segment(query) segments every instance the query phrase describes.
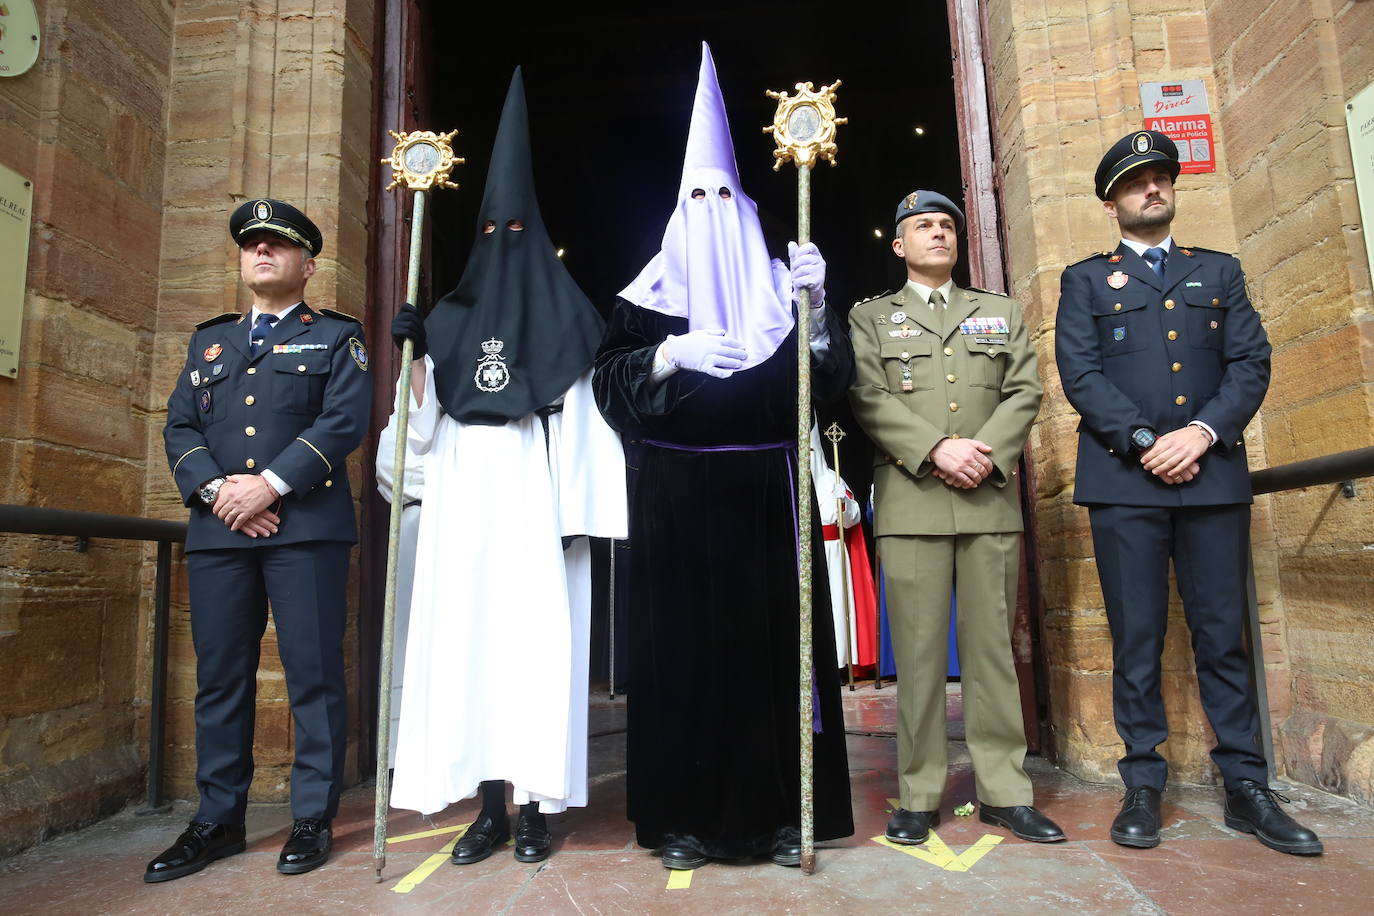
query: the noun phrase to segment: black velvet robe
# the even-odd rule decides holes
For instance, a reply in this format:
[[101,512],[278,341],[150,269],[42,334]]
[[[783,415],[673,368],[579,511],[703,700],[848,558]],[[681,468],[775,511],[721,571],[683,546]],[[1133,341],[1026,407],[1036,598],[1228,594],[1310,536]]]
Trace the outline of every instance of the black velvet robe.
[[[628,811],[641,846],[658,847],[676,837],[691,836],[701,851],[719,859],[768,853],[779,827],[800,825],[798,599],[795,537],[796,331],[765,362],[725,380],[680,370],[659,386],[649,383],[655,349],[670,334],[686,334],[687,322],[619,300],[597,358],[593,385],[606,420],[629,440],[644,440],[639,476],[630,510],[630,688],[628,696]],[[820,522],[813,506],[813,637],[822,732],[814,735],[815,836],[823,841],[853,833],[847,760]],[[853,372],[853,352],[839,319],[829,314],[830,349],[824,361],[813,360],[813,395],[822,402],[844,396]],[[721,452],[685,451],[653,445],[652,440],[698,447],[792,443],[792,448]]]

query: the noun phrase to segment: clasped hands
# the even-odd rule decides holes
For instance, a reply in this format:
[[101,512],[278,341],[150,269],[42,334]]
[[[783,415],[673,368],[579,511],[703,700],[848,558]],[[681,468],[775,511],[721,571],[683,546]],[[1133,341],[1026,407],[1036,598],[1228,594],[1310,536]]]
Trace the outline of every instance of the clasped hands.
[[269,509],[280,497],[264,477],[252,474],[234,474],[226,477],[225,482],[219,489],[212,510],[232,531],[240,531],[252,538],[266,537],[277,532],[280,522],[280,517]]
[[1199,460],[1212,445],[1211,437],[1199,426],[1189,425],[1157,437],[1155,444],[1140,455],[1140,463],[1163,482],[1171,486],[1191,481],[1200,471]]
[[992,450],[991,446],[979,440],[968,438],[947,438],[941,440],[931,451],[930,460],[937,466],[931,474],[950,486],[962,489],[975,489],[992,472],[994,465],[989,456]]

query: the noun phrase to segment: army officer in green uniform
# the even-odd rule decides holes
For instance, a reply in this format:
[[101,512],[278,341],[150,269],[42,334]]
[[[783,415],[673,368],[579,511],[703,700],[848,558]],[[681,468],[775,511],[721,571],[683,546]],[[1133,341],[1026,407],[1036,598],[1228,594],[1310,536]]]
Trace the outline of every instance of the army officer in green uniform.
[[876,533],[885,577],[898,677],[898,749],[900,804],[887,826],[886,838],[899,844],[921,844],[937,821],[947,773],[945,690],[951,588],[958,599],[957,629],[967,741],[974,766],[981,821],[1010,829],[1017,837],[1042,843],[1063,840],[1063,830],[1034,808],[1032,786],[1022,767],[1026,748],[1010,638],[1016,603],[1022,521],[1015,469],[1043,395],[1035,355],[1018,303],[1002,295],[955,286],[952,278],[964,216],[946,196],[922,189],[905,197],[897,208],[893,252],[905,262],[908,281],[901,290],[859,303],[849,315],[858,375],[849,395],[856,417],[875,445]]

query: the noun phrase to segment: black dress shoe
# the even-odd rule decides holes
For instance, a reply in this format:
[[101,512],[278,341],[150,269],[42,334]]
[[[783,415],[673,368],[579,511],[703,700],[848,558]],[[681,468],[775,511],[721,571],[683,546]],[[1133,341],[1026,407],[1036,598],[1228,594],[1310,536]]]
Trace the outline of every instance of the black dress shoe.
[[293,823],[290,834],[279,856],[277,867],[278,873],[290,875],[300,874],[313,870],[326,862],[332,847],[331,820],[314,818],[296,818]]
[[771,859],[774,864],[786,867],[793,867],[801,865],[802,849],[801,833],[799,828],[788,826],[781,828],[777,831],[771,853]]
[[928,839],[930,828],[938,825],[940,821],[939,811],[912,811],[899,807],[892,814],[885,831],[885,839],[891,842],[904,845],[920,845]]
[[1161,793],[1152,786],[1135,786],[1127,789],[1120,811],[1113,822],[1110,831],[1110,838],[1119,845],[1138,848],[1154,848],[1160,844],[1160,805]]
[[172,880],[199,871],[212,861],[242,852],[246,849],[244,824],[221,824],[205,822],[192,822],[170,847],[148,863],[144,877],[144,882],[153,883]]
[[663,866],[670,869],[681,870],[690,870],[698,868],[707,863],[708,859],[706,855],[698,850],[695,844],[688,839],[680,838],[672,838],[663,847],[661,853]]
[[998,807],[981,804],[980,809],[980,818],[982,822],[1009,829],[1019,838],[1034,842],[1058,842],[1066,838],[1061,828],[1051,820],[1032,806],[1025,805],[1009,807]]
[[1279,808],[1278,801],[1289,803],[1289,799],[1277,792],[1253,780],[1242,779],[1236,787],[1227,789],[1224,813],[1226,825],[1234,829],[1253,834],[1265,845],[1278,851],[1298,855],[1317,855],[1323,853],[1323,845],[1315,833],[1299,824]]
[[514,856],[517,861],[528,863],[540,862],[549,858],[551,854],[551,835],[544,824],[542,818],[539,819],[540,823],[533,823],[523,813],[518,817],[515,835]]
[[503,810],[499,821],[488,815],[480,816],[468,829],[454,847],[451,860],[456,865],[474,864],[488,858],[497,844],[504,843],[510,839],[510,825],[508,817]]

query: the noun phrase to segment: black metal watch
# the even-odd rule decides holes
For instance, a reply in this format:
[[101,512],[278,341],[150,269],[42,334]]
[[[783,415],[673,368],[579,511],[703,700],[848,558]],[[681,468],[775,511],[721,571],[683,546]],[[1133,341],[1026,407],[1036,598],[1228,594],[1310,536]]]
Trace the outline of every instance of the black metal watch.
[[1134,430],[1130,437],[1133,445],[1140,452],[1146,451],[1154,445],[1157,439],[1155,432],[1149,428],[1143,427]]
[[216,500],[218,492],[227,479],[223,477],[217,477],[207,482],[198,489],[197,494],[203,503],[207,506],[213,506]]

